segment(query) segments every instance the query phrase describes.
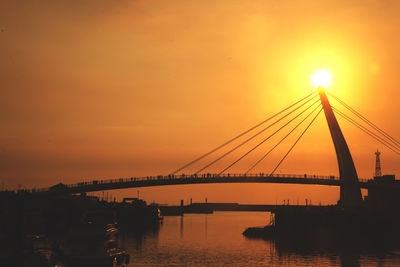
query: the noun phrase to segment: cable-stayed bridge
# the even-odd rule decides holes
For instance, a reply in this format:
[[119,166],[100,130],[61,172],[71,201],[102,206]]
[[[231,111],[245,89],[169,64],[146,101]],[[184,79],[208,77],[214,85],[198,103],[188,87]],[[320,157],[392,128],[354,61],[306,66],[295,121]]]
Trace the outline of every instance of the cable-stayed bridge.
[[[339,104],[340,108],[332,106],[323,88],[319,87],[317,91],[310,94],[268,118],[195,159],[185,164],[167,175],[151,176],[139,178],[134,177],[109,180],[96,180],[69,185],[59,184],[52,187],[33,191],[39,193],[79,193],[127,188],[191,184],[236,183],[269,183],[300,184],[340,186],[340,198],[339,203],[343,206],[358,206],[362,201],[361,188],[369,188],[378,186],[373,180],[359,179],[351,154],[335,115],[339,116],[356,127],[381,144],[400,156],[400,142],[337,97],[330,93],[328,94]],[[301,139],[306,133],[322,111],[324,111],[334,145],[338,163],[339,177],[312,175],[307,174],[293,175],[276,174],[276,172]],[[255,168],[277,148],[289,140],[288,136],[293,136],[297,132],[297,137],[294,142],[282,157],[270,171],[254,172]],[[247,166],[246,171],[240,174],[229,173],[230,169],[241,161],[255,150],[263,151],[262,156],[250,166]],[[242,154],[217,172],[210,172],[210,167],[238,151]],[[263,149],[264,144],[283,133],[283,130],[288,130],[268,150]],[[184,174],[183,172],[205,161],[205,163],[189,174]],[[239,150],[245,148],[250,144],[252,145],[244,153]],[[396,182],[395,188],[399,187]]]

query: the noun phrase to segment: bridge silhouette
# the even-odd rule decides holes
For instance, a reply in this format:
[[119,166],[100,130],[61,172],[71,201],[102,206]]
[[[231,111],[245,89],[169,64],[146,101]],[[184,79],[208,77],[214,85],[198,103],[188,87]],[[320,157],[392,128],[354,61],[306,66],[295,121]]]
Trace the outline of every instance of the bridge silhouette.
[[[389,149],[400,155],[400,143],[376,125],[334,95],[329,93],[335,100],[363,122],[358,122],[336,107],[331,106],[324,89],[320,86],[317,91],[312,93],[226,142],[184,165],[167,175],[124,178],[105,180],[95,180],[88,182],[82,182],[74,184],[64,184],[60,183],[51,187],[33,190],[32,192],[44,194],[80,193],[129,188],[175,185],[233,183],[269,183],[340,186],[340,199],[338,204],[344,207],[352,207],[360,205],[362,201],[361,188],[368,189],[379,186],[373,179],[359,179],[351,154],[336,118],[335,114],[340,116]],[[275,174],[275,172],[314,122],[322,110],[324,111],[334,145],[338,163],[339,177],[304,174]],[[268,140],[297,119],[301,120],[293,128],[244,173],[227,173],[229,169],[255,150],[262,146]],[[270,173],[261,172],[257,173],[250,172],[264,159],[303,124],[307,124],[294,143]],[[279,127],[273,133],[264,138],[249,150],[220,171],[216,173],[205,172],[205,170],[262,134],[275,125]],[[193,173],[183,175],[182,171],[206,158],[243,137],[248,136],[249,133],[261,128],[262,125],[266,126],[219,156],[213,159]],[[295,111],[300,111],[297,115],[293,116]],[[319,94],[319,99],[315,99]],[[279,126],[283,121],[283,125]]]
[[[158,186],[175,185],[204,184],[229,183],[270,183],[293,184],[323,185],[328,186],[340,186],[342,182],[339,177],[331,176],[322,176],[302,174],[303,175],[289,174],[277,174],[270,176],[263,173],[246,174],[238,173],[231,173],[220,175],[213,173],[198,175],[177,175],[138,177],[111,179],[101,180],[97,180],[72,184],[58,184],[52,187],[36,190],[33,192],[52,192],[77,193],[90,192],[129,188],[150,187]],[[360,186],[363,188],[368,188],[372,180],[364,179],[360,179]]]

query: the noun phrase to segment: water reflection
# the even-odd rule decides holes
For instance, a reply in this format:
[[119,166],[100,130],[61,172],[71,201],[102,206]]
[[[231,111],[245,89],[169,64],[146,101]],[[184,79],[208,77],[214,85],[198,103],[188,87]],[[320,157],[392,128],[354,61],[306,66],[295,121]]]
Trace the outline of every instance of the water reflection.
[[205,238],[207,239],[208,230],[207,232],[208,226],[208,214],[205,214],[204,220],[205,224],[204,222],[205,230]]
[[184,227],[183,229],[184,223],[184,219],[183,221],[184,217],[182,216],[180,216],[180,236],[182,240],[183,238],[183,234],[184,230],[183,232]]
[[123,247],[128,247],[132,249],[134,249],[134,251],[140,251],[145,247],[149,245],[153,245],[157,243],[157,241],[161,225],[152,225],[151,227],[138,229],[125,229],[125,230],[121,232],[120,241],[120,246]]
[[308,238],[302,237],[288,237],[271,240],[249,239],[244,237],[242,233],[248,226],[263,225],[268,221],[269,214],[258,212],[217,212],[211,215],[197,214],[186,214],[182,217],[165,217],[162,225],[156,230],[147,231],[140,234],[124,233],[123,245],[131,255],[131,262],[132,266],[141,265],[145,266],[152,265],[183,265],[220,266],[224,265],[235,266],[339,266],[345,267],[356,266],[364,267],[375,266],[400,266],[400,251],[397,242],[387,242],[387,240],[351,240],[329,239],[319,233]]
[[[278,256],[288,255],[292,255],[301,257],[305,257],[318,255],[324,257],[338,258],[341,267],[364,266],[392,266],[400,264],[397,252],[399,251],[399,240],[390,239],[373,238],[364,236],[350,236],[344,237],[339,235],[331,236],[335,233],[314,233],[314,235],[306,236],[285,236],[277,237],[274,243]],[[333,263],[338,264],[335,260]]]

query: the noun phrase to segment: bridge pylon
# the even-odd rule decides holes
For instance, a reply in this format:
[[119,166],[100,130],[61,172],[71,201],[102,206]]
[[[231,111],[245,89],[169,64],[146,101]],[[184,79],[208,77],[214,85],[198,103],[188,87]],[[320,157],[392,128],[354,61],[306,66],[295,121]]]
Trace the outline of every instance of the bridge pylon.
[[338,164],[341,183],[340,188],[340,199],[338,204],[343,207],[355,207],[361,205],[362,199],[361,191],[357,173],[350,151],[341,130],[325,92],[324,88],[320,86],[318,90],[320,98],[331,135],[334,145],[336,153]]

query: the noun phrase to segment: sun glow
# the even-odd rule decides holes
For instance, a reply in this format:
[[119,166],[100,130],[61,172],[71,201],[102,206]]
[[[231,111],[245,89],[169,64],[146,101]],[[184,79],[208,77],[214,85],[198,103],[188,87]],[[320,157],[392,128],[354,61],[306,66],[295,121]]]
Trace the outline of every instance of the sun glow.
[[319,70],[317,71],[311,75],[311,79],[314,86],[316,87],[320,87],[320,86],[325,88],[330,85],[332,80],[332,76],[331,73],[325,70]]

